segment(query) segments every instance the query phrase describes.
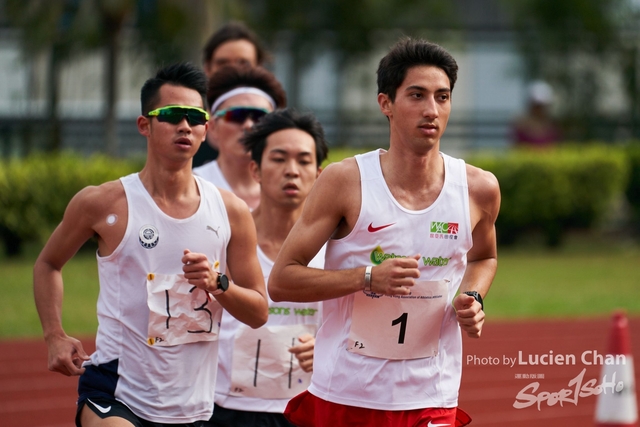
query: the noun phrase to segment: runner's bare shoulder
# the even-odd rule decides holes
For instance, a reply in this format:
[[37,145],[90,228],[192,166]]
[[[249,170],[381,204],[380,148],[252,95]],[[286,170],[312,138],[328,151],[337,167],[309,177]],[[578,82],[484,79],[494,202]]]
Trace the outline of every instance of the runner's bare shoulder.
[[469,186],[469,195],[472,202],[483,211],[488,213],[493,217],[497,216],[500,203],[500,192],[498,180],[493,173],[468,164],[466,165],[468,188]]
[[221,197],[230,220],[231,221],[236,215],[249,213],[250,215],[250,210],[247,204],[242,199],[232,192],[218,187]]
[[311,223],[327,221],[328,225],[333,229],[333,238],[340,238],[349,234],[357,221],[360,210],[361,201],[360,174],[355,158],[351,157],[338,162],[330,164],[321,173],[306,201],[304,219],[310,219]]
[[319,187],[334,192],[339,191],[340,199],[344,199],[345,196],[349,196],[353,194],[360,194],[360,173],[355,158],[349,157],[337,162],[329,164],[322,172],[314,186]]
[[65,219],[69,217],[73,218],[79,215],[85,219],[77,218],[77,219],[91,225],[105,218],[109,215],[125,216],[127,212],[126,197],[124,189],[119,179],[94,186],[88,186],[79,191],[70,201],[65,214]]

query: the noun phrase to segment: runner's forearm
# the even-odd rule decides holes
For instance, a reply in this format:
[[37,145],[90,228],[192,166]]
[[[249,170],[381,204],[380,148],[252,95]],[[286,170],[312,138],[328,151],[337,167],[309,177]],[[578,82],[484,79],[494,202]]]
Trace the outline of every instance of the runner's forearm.
[[489,291],[497,270],[497,258],[488,258],[486,259],[472,261],[468,263],[465,274],[461,282],[459,292],[476,291],[484,298]]
[[322,301],[349,295],[364,288],[364,266],[359,268],[340,270],[324,270],[293,264],[284,266],[280,271],[272,270],[267,288],[271,297],[275,301],[307,302]]
[[231,284],[228,291],[222,294],[216,296],[216,298],[221,305],[226,310],[239,321],[253,328],[258,328],[262,326],[267,322],[268,316],[268,303],[264,296],[255,290],[244,288],[235,284]]
[[53,337],[65,335],[62,325],[61,316],[63,297],[63,284],[61,271],[57,270],[50,265],[43,261],[39,260],[35,262],[34,271],[34,297],[45,340],[46,341]]

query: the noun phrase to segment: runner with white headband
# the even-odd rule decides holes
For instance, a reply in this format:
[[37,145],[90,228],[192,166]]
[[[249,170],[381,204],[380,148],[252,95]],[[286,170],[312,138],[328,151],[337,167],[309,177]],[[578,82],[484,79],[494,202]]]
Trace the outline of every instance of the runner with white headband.
[[224,94],[217,99],[210,109],[212,113],[216,112],[218,108],[222,103],[231,98],[237,95],[244,94],[253,94],[258,95],[263,97],[269,101],[272,107],[272,109],[276,109],[276,104],[272,97],[268,94],[262,90],[257,88],[251,87],[238,87]]
[[213,75],[209,80],[208,101],[212,107],[207,140],[219,150],[217,159],[202,166],[194,168],[194,173],[211,182],[218,187],[231,191],[247,203],[251,210],[258,206],[260,197],[260,187],[251,175],[249,169],[250,157],[240,140],[245,133],[253,127],[254,123],[267,113],[286,106],[286,95],[282,87],[273,74],[263,68],[255,68],[225,67]]

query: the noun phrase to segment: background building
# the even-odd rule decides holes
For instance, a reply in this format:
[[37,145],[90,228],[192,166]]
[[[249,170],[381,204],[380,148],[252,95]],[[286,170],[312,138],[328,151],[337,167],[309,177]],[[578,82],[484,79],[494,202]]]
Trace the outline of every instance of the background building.
[[[545,78],[555,90],[552,114],[562,122],[567,139],[621,141],[639,137],[640,48],[638,0],[613,0],[603,5],[597,0],[559,0],[549,7],[544,0],[526,0],[515,5],[498,0],[400,1],[395,6],[374,2],[313,0],[302,5],[289,0],[272,1],[130,0],[64,0],[48,2],[21,0],[0,0],[0,149],[3,156],[21,156],[34,150],[69,149],[89,154],[100,150],[120,157],[144,152],[143,140],[138,134],[134,123],[139,111],[139,87],[159,64],[184,59],[200,64],[200,46],[218,26],[231,19],[242,19],[259,33],[274,56],[269,66],[284,85],[292,106],[312,110],[323,122],[332,145],[383,146],[388,142],[386,119],[378,112],[375,83],[377,62],[400,35],[422,36],[443,45],[455,56],[461,69],[453,95],[453,110],[443,147],[454,154],[479,149],[504,150],[512,145],[511,123],[526,110],[528,83]],[[600,19],[601,26],[588,27],[593,17]],[[40,23],[41,15],[49,16],[46,26]],[[546,15],[559,16],[554,24]]]

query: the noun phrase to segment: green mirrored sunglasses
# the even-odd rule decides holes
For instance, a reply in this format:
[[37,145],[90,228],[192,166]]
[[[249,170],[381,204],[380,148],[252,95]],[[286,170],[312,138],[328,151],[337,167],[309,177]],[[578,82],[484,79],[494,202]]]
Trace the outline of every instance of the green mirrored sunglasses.
[[146,115],[149,117],[156,117],[158,121],[170,123],[175,125],[181,122],[185,118],[186,118],[190,126],[199,125],[204,125],[209,119],[209,113],[202,108],[189,106],[166,106],[151,111]]

